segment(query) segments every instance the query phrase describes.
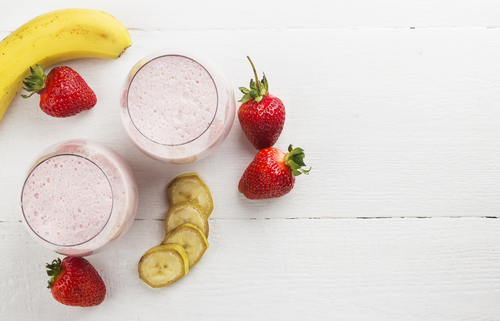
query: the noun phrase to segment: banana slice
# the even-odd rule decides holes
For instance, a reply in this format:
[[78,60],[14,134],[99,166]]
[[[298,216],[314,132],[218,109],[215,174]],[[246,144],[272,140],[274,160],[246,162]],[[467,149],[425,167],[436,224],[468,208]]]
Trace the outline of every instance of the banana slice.
[[189,269],[195,266],[201,258],[207,249],[209,245],[201,229],[200,229],[195,225],[189,223],[185,223],[171,231],[164,239],[161,244],[179,244],[185,249],[188,256],[189,262]]
[[213,200],[210,192],[207,186],[201,178],[195,173],[190,173],[177,176],[167,185],[167,195],[170,205],[173,205],[181,202],[188,201],[196,203],[202,206],[205,210],[205,214],[208,219],[213,210]]
[[208,237],[209,231],[209,226],[207,218],[205,215],[205,211],[203,207],[195,203],[189,202],[182,202],[174,205],[170,207],[167,213],[165,221],[165,235],[169,234],[172,230],[181,225],[185,223],[190,223],[195,225],[203,231],[205,237]]
[[166,286],[180,279],[189,272],[189,260],[188,255],[182,246],[175,244],[166,244],[153,247],[144,253],[139,262],[138,267],[139,277],[149,286],[157,288]]

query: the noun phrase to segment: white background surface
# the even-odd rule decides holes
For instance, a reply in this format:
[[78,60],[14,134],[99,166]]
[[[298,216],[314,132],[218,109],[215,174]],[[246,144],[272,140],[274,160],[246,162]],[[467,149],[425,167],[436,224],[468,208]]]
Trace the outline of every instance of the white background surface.
[[[500,320],[500,144],[500,5],[498,1],[403,1],[399,0],[353,1],[151,1],[26,1],[4,1],[0,14],[0,39],[38,14],[62,8],[85,7],[103,10],[118,18],[129,30],[134,44],[119,60],[80,59],[64,63],[78,71],[95,91],[99,102],[93,110],[67,119],[54,119],[39,111],[37,99],[23,100],[18,93],[0,124],[0,314],[2,320],[258,320]],[[237,119],[227,140],[215,154],[195,164],[172,166],[155,161],[140,153],[126,137],[117,112],[120,87],[130,68],[143,56],[172,44],[204,53],[222,68],[234,89],[247,85],[253,74],[245,56],[250,54],[261,76],[263,70],[270,81],[270,91],[284,101],[288,112],[285,127],[276,147],[284,149],[291,143],[306,150],[306,164],[313,166],[310,176],[298,176],[295,189],[284,198],[249,202],[236,190],[239,178],[256,152],[244,136]],[[20,223],[19,198],[24,175],[36,154],[48,145],[67,138],[92,138],[117,150],[132,166],[140,188],[140,203],[136,219],[128,234],[106,252],[88,258],[104,278],[108,291],[105,302],[94,308],[69,308],[54,301],[46,285],[45,264],[57,256],[35,242]],[[201,261],[185,278],[164,289],[151,289],[137,277],[137,262],[143,253],[162,239],[164,216],[168,205],[164,187],[176,174],[197,171],[210,186],[216,207],[210,219],[210,247]]]

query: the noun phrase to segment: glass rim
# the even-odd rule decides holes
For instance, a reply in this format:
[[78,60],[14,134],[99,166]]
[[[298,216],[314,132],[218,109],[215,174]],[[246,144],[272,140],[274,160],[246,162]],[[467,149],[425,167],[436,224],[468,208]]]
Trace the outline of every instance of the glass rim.
[[[216,81],[209,70],[201,63],[196,59],[183,54],[175,53],[160,53],[151,58],[148,58],[146,63],[139,67],[135,72],[133,76],[128,83],[127,88],[126,98],[125,100],[128,117],[136,130],[143,137],[149,141],[155,144],[167,147],[185,146],[197,140],[205,134],[209,130],[213,123],[219,111],[219,104],[220,100],[219,93],[219,89]],[[134,121],[134,119],[130,113],[129,104],[129,97],[131,84],[133,83],[135,78],[143,68],[151,62],[157,59],[163,58],[164,57],[173,56],[182,57],[193,61],[203,68],[207,73],[212,81],[215,88],[217,101],[215,103],[215,111],[212,118],[205,129],[197,136],[190,140],[185,142],[174,144],[165,143],[159,142],[148,137],[138,128]]]
[[[97,163],[93,161],[88,158],[81,155],[69,153],[59,153],[61,154],[52,155],[38,162],[29,172],[25,179],[21,193],[21,208],[23,215],[24,220],[26,224],[35,235],[42,240],[47,243],[58,247],[69,248],[73,248],[82,245],[86,244],[93,240],[102,233],[109,223],[114,209],[114,192],[113,187],[110,180],[108,176],[104,171]],[[74,244],[59,244],[48,240],[35,231],[28,221],[26,215],[23,204],[23,197],[25,188],[28,180],[32,173],[42,164],[49,160],[61,156],[73,156],[81,158],[93,164],[102,172],[108,183],[110,188],[111,194],[111,207],[107,219],[105,223],[102,227],[95,235],[88,239],[82,242]]]

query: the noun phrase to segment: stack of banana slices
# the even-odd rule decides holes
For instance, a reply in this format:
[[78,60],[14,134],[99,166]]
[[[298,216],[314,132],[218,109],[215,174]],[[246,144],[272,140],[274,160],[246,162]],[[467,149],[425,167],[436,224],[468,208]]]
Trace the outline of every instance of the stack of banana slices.
[[199,262],[209,245],[207,239],[209,231],[208,219],[213,209],[213,199],[207,186],[201,178],[195,173],[178,175],[167,185],[167,196],[170,204],[165,221],[165,236],[161,244],[146,251],[141,258],[138,265],[139,277],[148,285],[155,288],[167,286],[183,277]]

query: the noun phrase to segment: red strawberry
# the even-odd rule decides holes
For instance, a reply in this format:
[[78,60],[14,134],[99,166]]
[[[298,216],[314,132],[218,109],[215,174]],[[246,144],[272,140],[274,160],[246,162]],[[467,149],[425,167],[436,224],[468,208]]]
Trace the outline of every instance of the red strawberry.
[[40,94],[40,108],[47,114],[54,117],[66,117],[75,115],[85,110],[88,110],[95,106],[97,100],[95,94],[82,77],[75,71],[69,67],[65,66],[53,68],[48,75],[45,75],[43,68],[37,64],[35,69],[30,67],[31,75],[26,78],[23,82],[25,86],[22,88],[31,93],[30,95],[22,95],[23,98],[31,97],[34,93]]
[[247,199],[262,199],[280,197],[290,192],[294,186],[295,176],[302,174],[308,174],[311,169],[305,170],[301,168],[304,164],[303,160],[305,156],[303,149],[299,148],[293,149],[291,144],[288,149],[288,153],[285,153],[275,148],[266,148],[258,152],[254,159],[249,165],[240,179],[238,189]]
[[239,88],[244,95],[240,101],[242,103],[238,111],[238,118],[243,131],[255,148],[260,149],[271,147],[276,143],[283,129],[285,120],[285,108],[283,102],[278,98],[270,94],[268,89],[269,85],[264,73],[263,80],[259,82],[255,68],[250,58],[247,56],[253,68],[255,79],[250,81],[250,89],[242,87]]
[[106,292],[106,287],[101,277],[92,265],[85,259],[81,257],[65,257],[62,261],[59,259],[53,260],[52,264],[47,264],[47,273],[51,278],[48,286],[51,290],[53,297],[59,302],[66,305],[73,306],[87,307],[99,305],[104,300]]

